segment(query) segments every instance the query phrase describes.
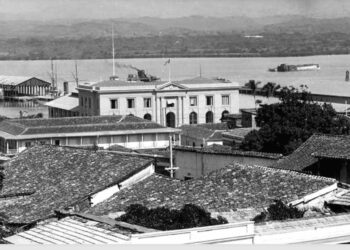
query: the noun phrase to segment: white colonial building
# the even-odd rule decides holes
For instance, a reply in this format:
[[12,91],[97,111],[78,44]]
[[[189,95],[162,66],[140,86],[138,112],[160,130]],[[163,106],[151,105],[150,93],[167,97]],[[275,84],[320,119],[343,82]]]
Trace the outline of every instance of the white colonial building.
[[[223,113],[239,113],[239,84],[220,78],[212,79],[197,77],[197,78],[179,81],[170,82],[158,81],[145,82],[141,81],[133,81],[111,80],[94,83],[88,83],[77,86],[79,102],[76,103],[80,116],[121,115],[133,114],[133,115],[156,122],[162,125],[170,127],[177,127],[184,124],[215,123],[220,122]],[[58,117],[66,112],[59,112],[59,100],[55,100],[55,106],[51,107],[49,102],[49,117]]]

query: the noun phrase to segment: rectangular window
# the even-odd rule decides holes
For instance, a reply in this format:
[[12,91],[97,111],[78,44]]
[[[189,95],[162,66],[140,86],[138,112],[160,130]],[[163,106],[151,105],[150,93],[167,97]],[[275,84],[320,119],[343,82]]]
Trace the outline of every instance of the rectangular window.
[[208,106],[212,106],[213,104],[213,96],[206,96],[206,105]]
[[190,97],[190,106],[197,106],[197,97]]
[[89,107],[91,110],[91,98],[88,99],[89,103]]
[[80,98],[81,104],[82,107],[84,104],[83,99],[84,101],[83,97]]
[[133,99],[127,99],[127,108],[135,108],[135,99],[131,98]]
[[87,107],[87,98],[86,96],[84,101],[85,107]]
[[151,98],[144,98],[144,107],[146,108],[150,108],[151,106]]
[[222,98],[222,105],[229,105],[230,104],[229,95],[223,95]]
[[112,99],[114,100],[110,100],[111,108],[112,109],[118,109],[118,100],[116,99]]

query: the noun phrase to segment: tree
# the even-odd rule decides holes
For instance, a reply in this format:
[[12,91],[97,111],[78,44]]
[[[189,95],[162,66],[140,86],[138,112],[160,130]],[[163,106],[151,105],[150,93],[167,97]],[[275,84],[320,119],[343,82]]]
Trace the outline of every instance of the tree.
[[350,123],[348,119],[343,116],[339,116],[330,104],[325,104],[321,105],[313,101],[310,94],[303,87],[301,91],[292,87],[283,87],[279,93],[280,103],[261,105],[261,109],[257,110],[256,122],[260,130],[254,130],[247,134],[241,145],[241,150],[249,150],[278,153],[287,154],[291,153],[305,141],[314,133],[333,134],[349,134],[350,128]]
[[302,218],[304,215],[305,211],[300,210],[297,208],[289,204],[289,205],[284,204],[281,200],[274,200],[274,203],[269,206],[266,211],[258,215],[253,219],[255,223],[257,223],[270,220],[282,220],[291,219]]
[[260,86],[261,82],[257,82],[253,80],[249,80],[249,82],[244,85],[247,87],[251,90],[254,97],[255,109],[256,107],[256,91],[258,87],[259,84]]
[[273,96],[277,90],[281,88],[281,86],[276,84],[277,83],[269,82],[263,86],[261,90],[262,90],[262,91],[268,99],[269,101],[269,97]]
[[128,206],[125,211],[126,213],[117,219],[117,220],[146,227],[152,228],[160,230],[171,230],[189,228],[213,225],[222,224],[228,223],[226,219],[220,216],[216,220],[215,218],[211,218],[210,213],[207,212],[202,208],[192,204],[186,204],[179,210],[172,210],[165,207],[160,207],[152,209],[149,209],[140,204],[133,204]]

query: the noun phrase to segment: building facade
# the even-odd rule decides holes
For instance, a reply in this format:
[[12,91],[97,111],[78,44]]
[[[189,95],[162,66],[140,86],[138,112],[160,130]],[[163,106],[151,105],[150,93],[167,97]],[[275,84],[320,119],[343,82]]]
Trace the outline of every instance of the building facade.
[[169,146],[170,136],[175,144],[179,144],[179,137],[180,130],[173,128],[167,128],[156,123],[133,116],[122,116],[116,115],[114,116],[92,117],[77,117],[61,118],[39,119],[19,119],[5,120],[0,123],[0,152],[14,154],[22,151],[36,144],[50,144],[58,146],[72,146],[77,147],[95,146],[107,148],[113,145],[118,145],[133,149],[162,148]]
[[2,93],[4,97],[23,96],[43,96],[47,95],[50,89],[51,84],[48,82],[41,79],[35,77],[15,76],[8,76],[0,75],[0,88]]
[[79,108],[80,116],[126,115],[130,114],[159,123],[164,126],[171,127],[176,127],[186,124],[213,123],[219,122],[223,114],[228,113],[239,113],[239,84],[223,79],[210,79],[198,77],[193,79],[172,82],[152,81],[154,82],[131,81],[112,80],[95,83],[88,83],[80,85],[77,89],[79,93]]

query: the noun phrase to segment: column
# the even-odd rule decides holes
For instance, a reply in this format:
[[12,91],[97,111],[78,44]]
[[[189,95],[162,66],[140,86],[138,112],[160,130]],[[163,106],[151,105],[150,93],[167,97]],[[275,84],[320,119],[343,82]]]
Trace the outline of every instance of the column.
[[179,122],[178,126],[184,125],[183,124],[183,116],[182,107],[183,103],[182,98],[184,97],[179,97]]
[[177,122],[176,123],[176,127],[180,126],[180,100],[179,96],[177,96],[176,109],[176,118]]
[[181,97],[182,101],[181,100],[182,106],[182,124],[185,124],[185,118],[184,103],[184,97]]
[[160,118],[159,122],[162,126],[163,124],[163,116],[164,112],[163,114],[162,101],[162,97],[160,97],[159,100],[159,113],[160,117],[158,118]]
[[152,96],[152,121],[158,122],[157,121],[157,109],[156,104],[157,106],[156,97],[154,96]]

